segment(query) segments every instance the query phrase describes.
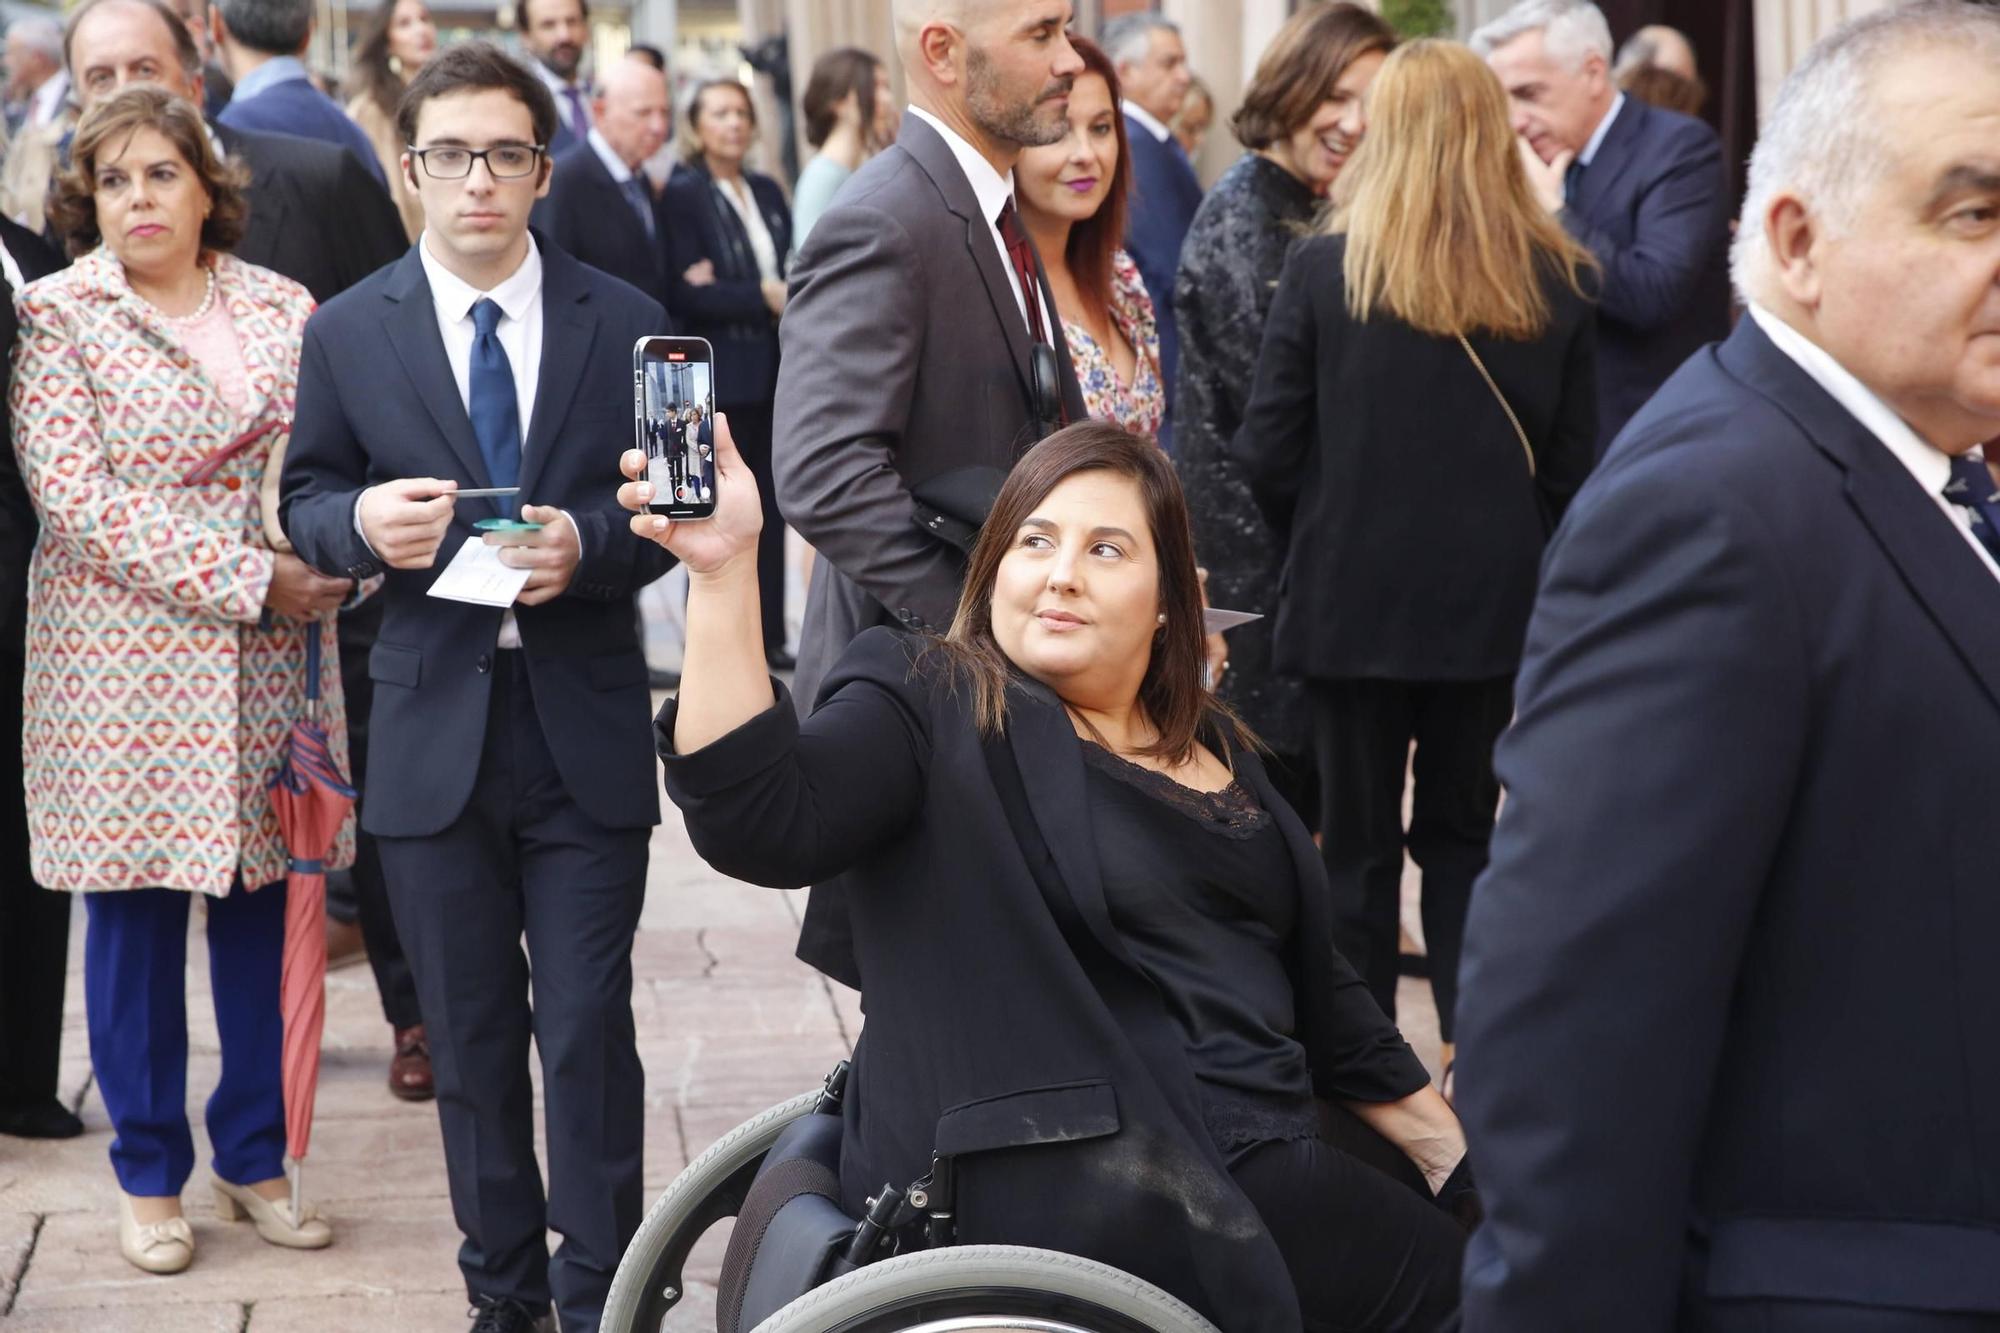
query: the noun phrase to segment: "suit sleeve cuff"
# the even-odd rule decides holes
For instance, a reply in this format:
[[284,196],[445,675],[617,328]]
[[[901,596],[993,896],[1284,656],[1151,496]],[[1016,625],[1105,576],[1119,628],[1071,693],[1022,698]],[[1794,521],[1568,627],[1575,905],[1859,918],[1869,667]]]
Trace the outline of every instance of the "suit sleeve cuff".
[[357,494],[353,510],[352,521],[353,530],[370,557],[380,563],[381,558],[369,542],[362,524],[360,511],[366,496],[372,488],[365,488]]

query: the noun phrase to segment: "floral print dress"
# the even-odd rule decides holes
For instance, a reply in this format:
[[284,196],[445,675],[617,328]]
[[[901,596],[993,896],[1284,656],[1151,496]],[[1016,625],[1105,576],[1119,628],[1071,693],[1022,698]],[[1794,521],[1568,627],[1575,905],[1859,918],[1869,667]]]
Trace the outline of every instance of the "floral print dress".
[[1122,248],[1114,256],[1110,311],[1115,327],[1135,353],[1134,375],[1129,385],[1120,379],[1110,354],[1081,324],[1064,317],[1063,327],[1082,394],[1090,417],[1109,420],[1129,431],[1150,437],[1155,436],[1166,414],[1167,398],[1160,367],[1160,346],[1155,311],[1135,263]]

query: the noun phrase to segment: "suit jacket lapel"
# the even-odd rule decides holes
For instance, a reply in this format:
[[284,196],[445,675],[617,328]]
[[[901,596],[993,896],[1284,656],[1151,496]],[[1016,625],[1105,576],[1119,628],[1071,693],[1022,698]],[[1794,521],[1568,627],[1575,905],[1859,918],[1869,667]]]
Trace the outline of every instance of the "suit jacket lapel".
[[928,123],[914,114],[905,114],[898,143],[932,179],[949,210],[964,221],[967,248],[979,272],[994,315],[1002,329],[1027,401],[1032,401],[1031,337],[1014,294],[1012,282],[991,235],[992,219],[983,217],[976,195],[944,138]]
[[1892,452],[1765,335],[1753,318],[1745,317],[1722,351],[1725,360],[1742,380],[1786,408],[1816,445],[1845,470],[1847,496],[1860,518],[1994,702],[2000,707],[2000,583]]
[[1637,142],[1642,136],[1649,113],[1646,103],[1627,93],[1625,102],[1609,129],[1590,165],[1584,168],[1577,185],[1576,197],[1566,203],[1579,217],[1590,218],[1595,204],[1609,196],[1610,189],[1625,172],[1634,168],[1641,156]]
[[391,304],[383,326],[412,384],[448,448],[467,475],[481,488],[492,484],[456,382],[437,323],[436,310],[417,248],[412,246],[383,292]]
[[1051,691],[1036,683],[1021,681],[1011,686],[1006,735],[1014,753],[1031,813],[1081,919],[1111,957],[1131,967],[1137,966],[1112,922],[1105,897],[1090,816],[1084,764],[1079,741],[1065,712]]
[[542,245],[544,271],[542,288],[543,322],[542,357],[532,417],[528,424],[521,467],[522,502],[535,504],[535,488],[555,447],[557,437],[590,359],[598,322],[587,301],[587,290],[574,279],[573,262],[552,246]]

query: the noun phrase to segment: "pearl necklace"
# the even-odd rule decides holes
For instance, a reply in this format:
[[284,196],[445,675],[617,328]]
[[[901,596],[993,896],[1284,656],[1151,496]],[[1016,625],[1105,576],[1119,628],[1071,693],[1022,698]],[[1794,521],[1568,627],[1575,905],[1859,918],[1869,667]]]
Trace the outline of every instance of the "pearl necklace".
[[160,311],[161,317],[171,324],[181,326],[190,326],[200,323],[214,308],[216,297],[216,281],[214,268],[205,268],[206,286],[204,299],[194,312],[185,316],[172,316]]

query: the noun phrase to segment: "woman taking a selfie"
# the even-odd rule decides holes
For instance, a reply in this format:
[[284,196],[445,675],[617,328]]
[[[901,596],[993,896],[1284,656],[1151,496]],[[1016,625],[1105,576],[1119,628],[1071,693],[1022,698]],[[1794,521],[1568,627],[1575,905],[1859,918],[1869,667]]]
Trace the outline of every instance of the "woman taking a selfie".
[[[632,527],[682,558],[691,580],[682,689],[655,723],[668,787],[702,856],[723,873],[776,888],[840,879],[852,939],[825,933],[816,895],[799,953],[824,970],[860,974],[869,1004],[846,1100],[841,1187],[850,1210],[886,1180],[917,1179],[942,1144],[955,1156],[960,1241],[1040,1246],[1109,1262],[1177,1295],[1234,1331],[1292,1333],[1303,1327],[1436,1328],[1455,1307],[1463,1230],[1443,1208],[1470,1202],[1460,1128],[1415,1057],[1330,944],[1330,910],[1317,854],[1232,717],[1203,689],[1201,603],[1184,503],[1167,457],[1150,441],[1094,420],[1067,427],[1028,451],[1005,484],[976,545],[951,632],[942,639],[871,629],[856,640],[824,684],[818,708],[805,721],[765,671],[756,607],[759,500],[725,425],[718,432],[718,515],[696,524],[637,514]],[[650,497],[634,450],[619,502],[636,510]],[[1343,1149],[1373,1148],[1401,1178]]]

